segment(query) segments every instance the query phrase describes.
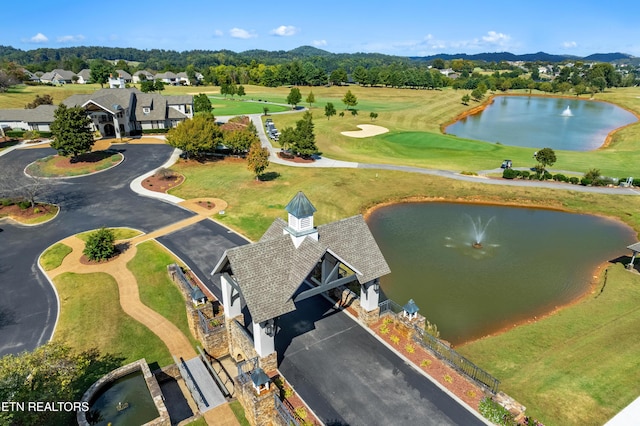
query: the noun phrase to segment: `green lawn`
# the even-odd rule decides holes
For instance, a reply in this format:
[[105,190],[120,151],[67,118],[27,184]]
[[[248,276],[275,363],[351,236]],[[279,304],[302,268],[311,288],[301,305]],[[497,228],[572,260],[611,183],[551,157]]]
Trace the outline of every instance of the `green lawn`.
[[606,287],[602,278],[599,287],[580,302],[542,320],[521,326],[500,335],[483,339],[459,348],[460,352],[501,380],[501,389],[527,407],[527,413],[537,418],[547,425],[601,425],[640,395],[640,371],[638,364],[640,345],[637,335],[640,322],[640,276],[626,271],[620,263],[608,268]]
[[143,303],[166,318],[180,329],[190,340],[195,350],[198,343],[191,334],[188,326],[184,299],[181,293],[169,277],[166,269],[169,264],[175,263],[175,259],[161,246],[156,241],[149,241],[137,245],[137,252],[134,258],[127,264],[127,268],[134,274],[138,283],[140,298]]
[[52,246],[45,251],[40,258],[40,262],[42,266],[45,271],[49,271],[56,268],[60,266],[65,257],[73,251],[69,246],[61,243],[57,243]]
[[249,98],[244,97],[240,99],[230,100],[232,99],[225,99],[209,96],[212,103],[214,116],[220,116],[252,114],[263,113],[265,107],[269,108],[269,113],[287,111],[289,111],[291,108],[284,106],[270,104],[262,102],[254,102]]
[[147,328],[123,312],[119,303],[118,283],[109,275],[104,273],[81,274],[65,273],[53,279],[60,301],[60,316],[55,332],[54,338],[67,342],[70,346],[80,351],[96,347],[103,353],[109,353],[123,358],[123,365],[144,357],[149,364],[156,363],[161,367],[174,363],[169,351],[161,340]]
[[[60,177],[81,176],[110,168],[120,163],[124,158],[122,154],[118,153],[115,154],[104,151],[98,151],[78,156],[82,159],[71,168],[66,164],[62,166],[58,165],[62,158],[56,155],[51,155],[35,161],[27,166],[27,172],[33,176],[46,177]],[[82,160],[84,158],[91,159],[89,160]]]
[[[130,239],[142,234],[143,233],[135,229],[127,228],[108,228],[114,233],[115,241],[121,240],[125,240]],[[80,239],[86,243],[90,234],[97,230],[92,230],[88,231],[75,235]]]

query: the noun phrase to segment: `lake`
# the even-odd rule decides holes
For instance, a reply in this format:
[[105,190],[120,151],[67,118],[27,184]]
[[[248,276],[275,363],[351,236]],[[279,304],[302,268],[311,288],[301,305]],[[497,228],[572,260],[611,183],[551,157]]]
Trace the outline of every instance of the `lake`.
[[[448,203],[405,203],[379,208],[372,213],[367,221],[393,273],[381,279],[381,287],[387,297],[402,305],[413,298],[426,318],[438,326],[443,338],[457,345],[512,326],[516,323],[547,313],[580,297],[590,288],[594,272],[599,265],[629,253],[626,247],[635,241],[635,235],[629,227],[615,221],[595,216],[536,209]],[[483,233],[482,248],[472,248],[477,233]]]
[[535,150],[546,147],[561,150],[586,151],[596,149],[603,145],[607,136],[611,131],[637,121],[636,115],[610,103],[586,100],[559,98],[519,96],[496,96],[492,104],[479,113],[468,116],[447,127],[445,132],[463,138],[494,142],[512,146],[531,147]]

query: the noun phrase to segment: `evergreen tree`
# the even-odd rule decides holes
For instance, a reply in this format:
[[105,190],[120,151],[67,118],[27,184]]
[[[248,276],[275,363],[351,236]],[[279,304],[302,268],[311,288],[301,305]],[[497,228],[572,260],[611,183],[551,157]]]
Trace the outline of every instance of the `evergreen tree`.
[[83,107],[69,107],[62,104],[54,111],[54,120],[51,124],[50,128],[54,139],[50,144],[53,149],[57,150],[59,155],[72,157],[72,161],[77,161],[78,155],[91,151],[94,141],[93,133],[90,127],[91,121]]
[[210,113],[213,108],[210,100],[208,96],[203,93],[194,96],[194,109],[196,113],[199,112]]
[[342,101],[347,107],[347,109],[355,107],[358,103],[357,97],[356,97],[349,89],[343,98]]
[[324,114],[327,118],[329,120],[331,116],[336,115],[336,110],[333,104],[334,103],[328,102],[325,107],[325,111]]
[[290,91],[289,95],[288,95],[286,100],[288,104],[292,105],[292,108],[295,108],[302,98],[299,88],[295,87],[290,90]]
[[115,254],[116,250],[114,242],[115,242],[115,235],[112,230],[103,227],[98,230],[90,234],[85,244],[85,248],[82,253],[89,259],[93,261],[100,261],[109,259]]

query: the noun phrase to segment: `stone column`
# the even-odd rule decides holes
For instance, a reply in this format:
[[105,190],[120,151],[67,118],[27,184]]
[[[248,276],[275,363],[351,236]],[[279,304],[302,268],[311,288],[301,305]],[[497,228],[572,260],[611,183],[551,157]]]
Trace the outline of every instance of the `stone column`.
[[372,311],[378,308],[379,300],[379,282],[377,278],[362,285],[361,288],[360,304],[364,311]]

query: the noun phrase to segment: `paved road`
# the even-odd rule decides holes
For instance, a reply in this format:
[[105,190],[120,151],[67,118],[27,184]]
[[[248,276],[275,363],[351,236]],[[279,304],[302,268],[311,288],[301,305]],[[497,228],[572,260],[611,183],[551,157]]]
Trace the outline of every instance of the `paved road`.
[[[37,266],[38,256],[50,245],[70,235],[103,226],[127,226],[148,232],[193,215],[193,213],[171,204],[137,195],[129,187],[129,182],[139,175],[162,165],[173,150],[170,146],[154,145],[121,145],[125,159],[123,163],[111,170],[85,177],[52,181],[53,189],[50,196],[45,198],[60,205],[61,211],[57,218],[49,223],[33,227],[20,226],[4,220],[0,226],[3,230],[0,234],[0,334],[0,356],[33,349],[49,340],[53,332],[58,313],[58,304],[55,292]],[[24,167],[31,162],[55,152],[50,149],[26,149],[13,151],[0,157],[0,168],[16,176],[20,176]]]
[[278,323],[279,332],[276,336],[276,346],[279,356],[279,369],[324,424],[343,425],[480,425],[485,423],[405,362],[343,312],[334,310],[321,295],[299,302],[296,311],[281,317]]

